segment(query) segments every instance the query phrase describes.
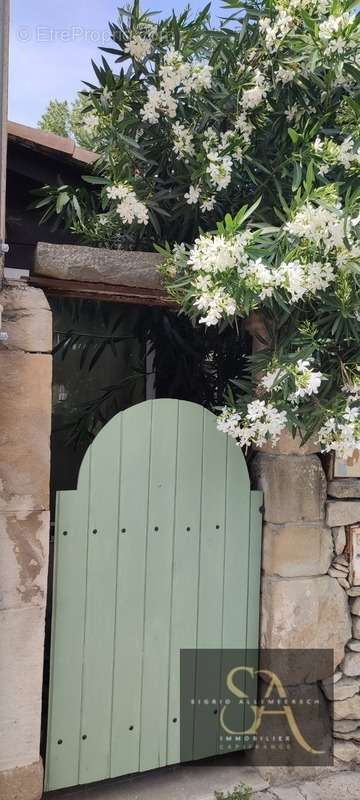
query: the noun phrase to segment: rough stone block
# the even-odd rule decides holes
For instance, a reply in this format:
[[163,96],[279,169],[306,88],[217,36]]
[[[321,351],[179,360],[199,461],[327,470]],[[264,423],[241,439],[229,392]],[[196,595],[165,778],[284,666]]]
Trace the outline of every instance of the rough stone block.
[[8,333],[7,350],[22,350],[30,353],[50,353],[52,349],[52,314],[45,294],[40,290],[19,282],[11,282],[0,294],[0,302],[3,306],[3,329]]
[[[262,607],[262,646],[267,648],[334,649],[334,670],[343,659],[345,646],[351,635],[351,624],[347,596],[336,580],[325,575],[321,577],[284,579],[264,577],[263,582]],[[308,674],[294,671],[293,684],[312,682],[330,677],[328,674],[323,674],[324,665],[319,661],[310,665]]]
[[331,707],[334,720],[358,720],[360,717],[360,695],[358,694],[352,697],[342,700],[335,700]]
[[354,742],[341,742],[337,740],[334,743],[334,758],[339,759],[337,760],[343,762],[346,764],[360,764],[360,746]]
[[322,688],[326,697],[330,700],[343,700],[351,697],[358,693],[360,686],[360,680],[355,680],[349,677],[344,677],[331,686],[328,682],[322,682]]
[[327,524],[331,527],[345,526],[353,524],[360,521],[360,501],[343,500],[329,500],[326,505],[326,516]]
[[265,520],[272,523],[305,522],[315,522],[324,518],[324,509],[326,497],[326,479],[319,458],[313,454],[302,458],[292,455],[283,455],[273,456],[257,453],[252,464],[252,473],[256,487],[263,490],[264,496]]
[[50,434],[51,414],[51,389],[52,361],[50,356],[9,352],[0,352],[0,397],[1,419],[0,442],[0,509],[10,511],[45,509],[49,507]]
[[0,771],[28,765],[37,762],[39,758],[40,726],[42,691],[44,622],[44,610],[36,606],[27,606],[23,608],[8,609],[0,613],[0,685],[3,689],[0,693]]
[[346,499],[353,499],[360,498],[360,479],[356,478],[342,478],[331,480],[328,484],[328,495],[335,498]]
[[342,667],[344,674],[350,677],[355,676],[360,676],[360,652],[350,651],[346,652],[345,659]]
[[352,618],[352,632],[353,638],[360,639],[360,619],[359,617],[354,615]]
[[357,617],[360,617],[360,597],[356,597],[351,599],[351,614]]
[[28,604],[37,605],[44,607],[46,603],[46,593],[48,562],[49,523],[49,511],[37,511],[35,512],[12,512],[8,513],[0,512],[0,610],[8,608],[23,607]]
[[346,545],[346,535],[344,526],[340,526],[332,528],[332,533],[335,551],[336,555],[340,555],[343,552]]
[[334,731],[339,732],[345,733],[357,731],[360,726],[360,719],[358,720],[333,720],[333,727]]
[[150,288],[162,288],[161,274],[158,269],[162,261],[162,257],[154,252],[133,252],[83,246],[38,242],[34,262],[34,270],[35,274],[59,279],[108,283],[120,285]]
[[359,640],[354,638],[355,639],[351,639],[347,644],[347,648],[352,651],[359,653],[360,653],[360,642]]
[[271,455],[278,454],[303,456],[311,454],[315,454],[320,452],[320,446],[315,437],[311,437],[304,444],[298,432],[294,438],[289,431],[285,430],[281,434],[278,441],[274,447],[270,441],[268,441],[261,447],[255,446],[255,449],[262,453],[266,453]]
[[333,543],[330,529],[320,525],[276,525],[268,523],[264,525],[263,536],[263,554],[262,565],[265,573],[269,575],[277,575],[283,577],[298,577],[325,574],[330,566],[333,555]]
[[43,796],[43,768],[42,761],[40,760],[34,763],[18,768],[11,769],[0,772],[0,794],[1,800],[40,800]]

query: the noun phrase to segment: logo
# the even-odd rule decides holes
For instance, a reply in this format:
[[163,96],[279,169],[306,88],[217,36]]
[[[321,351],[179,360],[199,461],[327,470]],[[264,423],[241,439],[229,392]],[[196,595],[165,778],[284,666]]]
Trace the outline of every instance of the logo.
[[333,762],[333,740],[329,704],[321,690],[319,680],[330,677],[334,673],[333,651],[267,650],[256,651],[230,650],[182,650],[180,660],[181,694],[180,727],[181,761],[188,760],[196,761],[222,754],[238,754],[252,749],[252,762],[259,765],[294,766],[331,766]]

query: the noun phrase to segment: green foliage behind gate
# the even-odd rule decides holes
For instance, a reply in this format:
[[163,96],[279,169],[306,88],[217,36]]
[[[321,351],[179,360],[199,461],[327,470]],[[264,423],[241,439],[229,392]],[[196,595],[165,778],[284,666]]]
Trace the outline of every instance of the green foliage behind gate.
[[48,790],[146,770],[180,761],[179,676],[181,648],[257,648],[258,640],[259,582],[261,535],[261,492],[251,492],[245,459],[239,446],[216,429],[216,417],[199,405],[177,400],[151,400],[121,412],[106,425],[86,453],[80,471],[77,491],[59,491],[57,500],[56,549],[46,781]]

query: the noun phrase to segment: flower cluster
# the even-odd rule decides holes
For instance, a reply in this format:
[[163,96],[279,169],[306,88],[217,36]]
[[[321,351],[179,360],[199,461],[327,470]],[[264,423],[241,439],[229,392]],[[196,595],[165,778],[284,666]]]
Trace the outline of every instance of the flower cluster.
[[152,42],[150,37],[142,35],[138,33],[133,35],[125,45],[125,52],[129,53],[131,57],[138,61],[143,61],[151,52],[152,46]]
[[271,403],[266,403],[262,400],[254,400],[247,405],[243,412],[225,408],[217,421],[218,429],[234,438],[240,446],[247,447],[254,445],[260,447],[270,440],[274,446],[287,424],[287,415],[285,411],[280,411]]
[[320,386],[325,377],[321,372],[312,369],[310,360],[298,359],[295,364],[277,366],[276,368],[262,376],[259,387],[268,393],[277,392],[283,392],[285,382],[287,385],[287,397],[290,403],[296,405],[302,399],[318,393]]
[[[184,250],[180,276],[187,274],[193,294],[193,303],[195,310],[208,308],[213,295],[218,297],[217,289],[222,288],[233,301],[224,306],[224,318],[228,318],[230,313],[245,316],[247,308],[253,308],[282,294],[283,300],[290,306],[322,293],[336,282],[338,268],[359,256],[359,249],[355,242],[350,246],[352,238],[346,227],[344,214],[336,206],[332,209],[306,202],[274,235],[274,243],[282,246],[285,236],[289,243],[289,256],[278,263],[265,259],[260,248],[261,255],[256,257],[257,248],[261,247],[261,231],[256,232],[249,227],[241,232],[234,232],[225,236],[223,232],[213,236],[203,235],[197,238],[189,251]],[[206,326],[217,324],[222,306],[218,303],[217,314],[202,315],[201,320]],[[197,203],[200,192],[199,187],[190,186],[186,201],[190,204]],[[299,258],[289,258],[294,252],[295,243],[298,243]],[[171,265],[172,257],[167,254],[167,266]],[[314,258],[314,245],[316,249],[316,258]]]
[[246,252],[246,248],[253,236],[249,230],[228,239],[221,235],[211,237],[202,235],[195,242],[189,253],[188,262],[190,268],[195,272],[211,273],[212,275],[234,269],[238,269],[242,264],[246,264],[248,260]]
[[136,222],[140,224],[147,225],[149,221],[148,211],[144,203],[139,201],[134,191],[127,184],[118,184],[107,187],[106,190],[107,197],[111,200],[117,200],[121,201],[116,206],[116,211],[123,223],[129,224]]
[[286,223],[285,228],[288,234],[297,239],[304,239],[314,244],[318,247],[323,247],[326,254],[333,248],[342,248],[347,237],[346,221],[339,205],[330,209],[323,206],[315,206],[307,201],[296,214],[292,220]]
[[174,144],[173,148],[176,155],[185,158],[189,156],[193,156],[195,153],[195,149],[193,141],[193,137],[191,131],[187,127],[180,123],[181,122],[176,121],[172,128],[174,140]]
[[354,450],[360,450],[360,410],[359,406],[355,406],[348,402],[342,412],[336,416],[330,416],[318,432],[318,441],[323,452],[335,451],[340,458],[345,459],[353,455]]
[[266,49],[271,53],[277,50],[286,36],[294,25],[294,20],[292,16],[288,14],[286,10],[282,8],[280,8],[275,20],[272,22],[270,18],[265,16],[260,19],[259,26],[261,32],[264,36]]
[[222,288],[214,288],[207,291],[206,286],[206,281],[202,281],[202,291],[200,296],[194,303],[195,307],[201,312],[203,312],[203,316],[199,318],[199,322],[209,326],[218,324],[221,319],[234,316],[236,309],[236,304],[233,298]]
[[143,120],[153,124],[159,121],[161,112],[171,118],[176,117],[178,102],[177,93],[180,89],[185,95],[198,94],[211,85],[212,69],[208,64],[197,64],[186,62],[180,52],[172,47],[166,53],[159,73],[160,81],[159,89],[154,85],[150,86],[147,93],[147,99],[140,113]]
[[346,44],[343,34],[345,30],[351,22],[351,14],[347,11],[337,15],[331,15],[319,24],[319,38],[324,47],[324,51],[326,55],[331,55],[334,53],[341,54],[345,48]]

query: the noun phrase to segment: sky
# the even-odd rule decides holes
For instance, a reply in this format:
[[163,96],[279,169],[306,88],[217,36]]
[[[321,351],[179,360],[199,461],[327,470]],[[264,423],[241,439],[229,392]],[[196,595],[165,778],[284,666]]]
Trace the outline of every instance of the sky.
[[[9,120],[36,126],[50,99],[73,100],[78,90],[82,88],[82,80],[93,80],[91,57],[97,62],[101,55],[98,46],[109,46],[108,21],[117,21],[117,6],[127,4],[117,0],[11,0],[9,107]],[[168,13],[174,8],[179,12],[186,4],[186,0],[148,0],[143,3],[143,8]],[[205,6],[206,0],[192,0],[191,5],[193,12]],[[221,7],[221,0],[213,0],[213,8],[215,15]]]

